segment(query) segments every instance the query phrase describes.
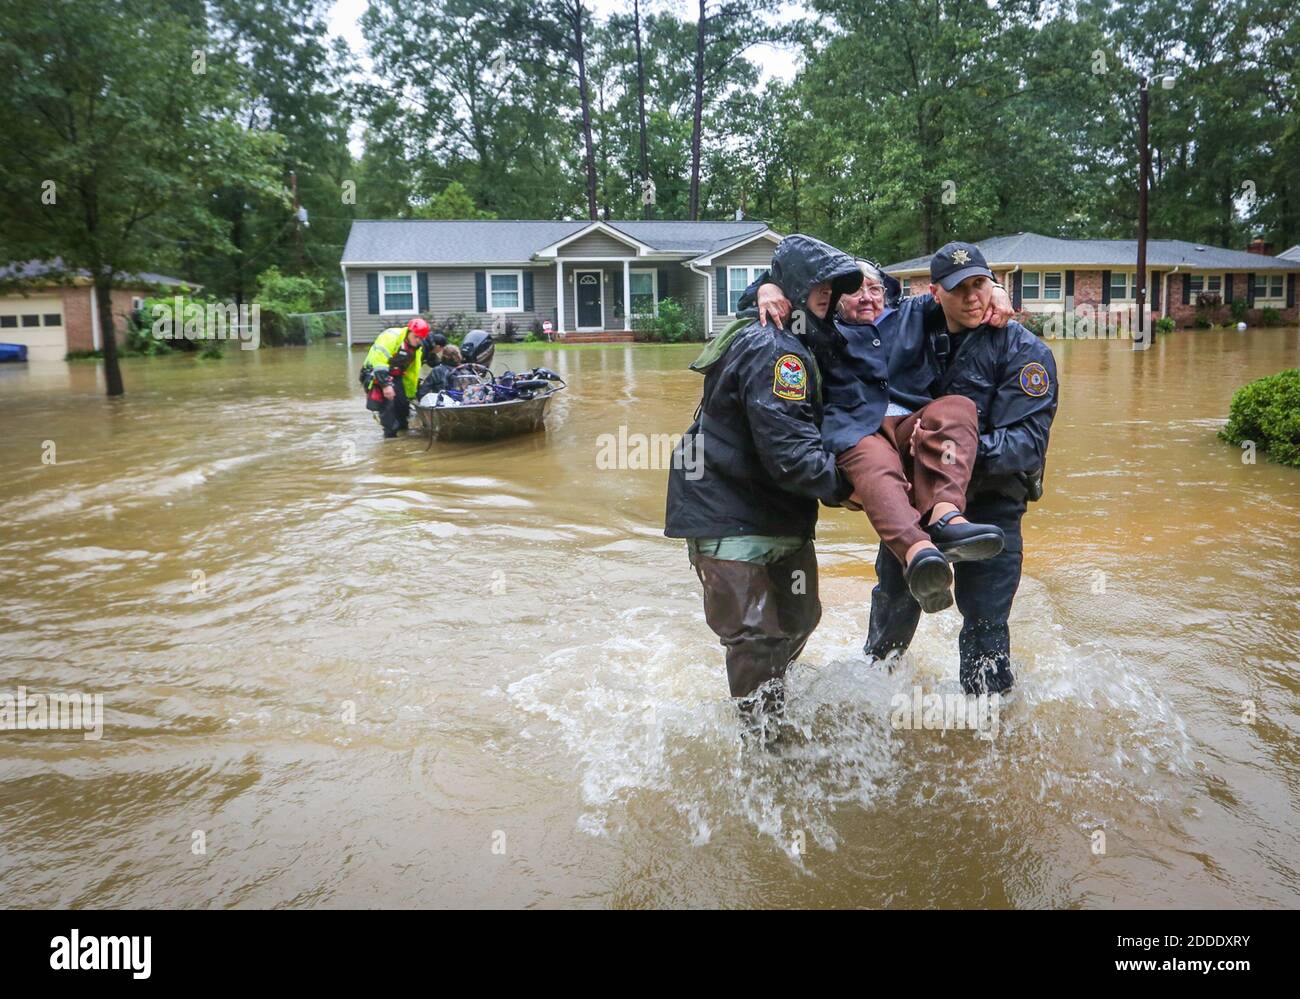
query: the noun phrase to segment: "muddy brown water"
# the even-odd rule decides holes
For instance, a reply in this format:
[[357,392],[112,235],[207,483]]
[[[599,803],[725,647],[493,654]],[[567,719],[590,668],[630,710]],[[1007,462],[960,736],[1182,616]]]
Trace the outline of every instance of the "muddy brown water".
[[661,537],[665,471],[597,468],[600,435],[679,433],[700,392],[688,347],[498,352],[497,367],[550,364],[570,381],[543,434],[481,446],[381,440],[354,382],[360,358],[338,345],[126,363],[127,398],[105,402],[100,371],[89,362],[0,368],[0,692],[103,694],[103,738],[62,731],[0,731],[0,906],[1295,906],[1300,899],[1300,678],[1300,474],[1216,441],[1233,389],[1250,379],[1300,364],[1300,331],[1177,333],[1143,356],[1114,341],[1055,342],[1064,395],[1052,440],[1047,497],[1025,518],[1026,572],[1011,624],[1019,681],[991,740],[968,731],[895,730],[893,697],[956,691],[956,611],[926,618],[908,660],[891,676],[862,662],[874,540],[862,515],[827,511],[819,528],[825,619],[792,676],[794,734],[779,754],[740,750],[721,665],[681,543]]

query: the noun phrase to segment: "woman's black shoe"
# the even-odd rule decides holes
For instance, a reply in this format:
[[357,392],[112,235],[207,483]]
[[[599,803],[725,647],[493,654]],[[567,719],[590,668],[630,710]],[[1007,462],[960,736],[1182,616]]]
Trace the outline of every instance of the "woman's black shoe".
[[962,514],[958,511],[951,511],[925,529],[938,548],[950,562],[984,560],[998,555],[1003,549],[1005,540],[1003,531],[995,525],[970,523],[952,524],[951,519]]
[[912,595],[926,613],[935,613],[953,605],[952,591],[953,575],[946,558],[941,552],[927,547],[913,557],[905,571],[905,579]]

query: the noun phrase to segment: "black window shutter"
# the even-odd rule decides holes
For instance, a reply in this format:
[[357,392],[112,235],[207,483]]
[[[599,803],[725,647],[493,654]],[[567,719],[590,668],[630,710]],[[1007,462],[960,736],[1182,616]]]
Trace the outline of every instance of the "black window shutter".
[[1022,305],[1022,272],[1018,270],[1013,274],[1012,289],[1012,302],[1013,308],[1019,310]]
[[669,270],[660,268],[658,271],[657,280],[657,293],[660,298],[670,297],[669,288]]
[[378,274],[374,272],[368,272],[367,278],[368,313],[374,315],[379,313],[379,293]]
[[428,275],[426,271],[418,271],[417,276],[418,310],[422,313],[428,312],[429,308]]
[[534,275],[532,271],[526,270],[523,274],[523,309],[527,312],[532,312],[534,308]]
[[1190,305],[1191,289],[1191,276],[1188,272],[1183,275],[1182,288],[1182,305]]
[[1111,275],[1111,271],[1104,269],[1101,273],[1101,304],[1106,305],[1110,304],[1111,298],[1111,291],[1110,287]]
[[1247,276],[1247,303],[1248,307],[1253,308],[1255,303],[1255,274],[1250,272]]
[[1234,275],[1230,273],[1226,273],[1223,279],[1223,303],[1228,304],[1233,301],[1233,283]]
[[715,297],[716,315],[726,315],[729,311],[729,303],[727,283],[727,269],[718,266],[715,270]]
[[1065,295],[1067,298],[1072,297],[1075,293],[1075,273],[1072,269],[1065,272]]
[[1286,307],[1289,309],[1295,307],[1296,301],[1295,291],[1296,279],[1296,275],[1292,273],[1287,275],[1286,282]]
[[1158,272],[1151,272],[1151,296],[1150,305],[1153,312],[1160,310],[1160,290],[1161,286],[1160,275]]
[[486,271],[476,271],[474,276],[475,280],[476,311],[480,313],[487,313]]

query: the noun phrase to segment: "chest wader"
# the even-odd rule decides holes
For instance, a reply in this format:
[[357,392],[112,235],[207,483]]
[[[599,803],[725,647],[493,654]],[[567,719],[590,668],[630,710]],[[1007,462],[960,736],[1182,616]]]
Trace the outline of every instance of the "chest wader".
[[[766,682],[782,680],[791,662],[799,656],[821,617],[821,606],[818,595],[817,564],[813,540],[808,540],[798,551],[771,561],[745,561],[724,559],[693,553],[690,558],[702,585],[706,621],[724,646],[730,694],[735,698],[749,698]],[[763,690],[761,707],[780,707],[781,694],[778,682]]]
[[[690,559],[702,586],[706,621],[724,646],[730,694],[742,700],[742,711],[753,719],[766,712],[779,713],[784,707],[783,679],[790,664],[798,657],[819,622],[822,610],[818,594],[817,559],[811,538],[792,550],[791,538],[758,538],[701,540],[690,546]],[[703,373],[720,361],[736,336],[751,320],[738,320],[707,346],[690,368]],[[820,394],[820,378],[813,361],[814,391]],[[711,552],[733,557],[716,557]]]
[[[389,357],[388,369],[373,370],[368,379],[363,373],[363,385],[368,380],[367,408],[376,411],[386,438],[392,438],[409,428],[410,401],[406,393],[405,373],[415,360],[416,351],[409,349],[404,340],[395,353]],[[394,390],[394,398],[390,401],[383,396],[383,387],[391,386]]]

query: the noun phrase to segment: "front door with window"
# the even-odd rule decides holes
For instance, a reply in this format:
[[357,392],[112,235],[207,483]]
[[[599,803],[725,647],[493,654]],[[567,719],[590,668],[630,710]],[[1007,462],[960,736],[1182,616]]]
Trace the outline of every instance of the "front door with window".
[[575,271],[577,327],[588,329],[601,329],[603,324],[602,275],[600,271]]

